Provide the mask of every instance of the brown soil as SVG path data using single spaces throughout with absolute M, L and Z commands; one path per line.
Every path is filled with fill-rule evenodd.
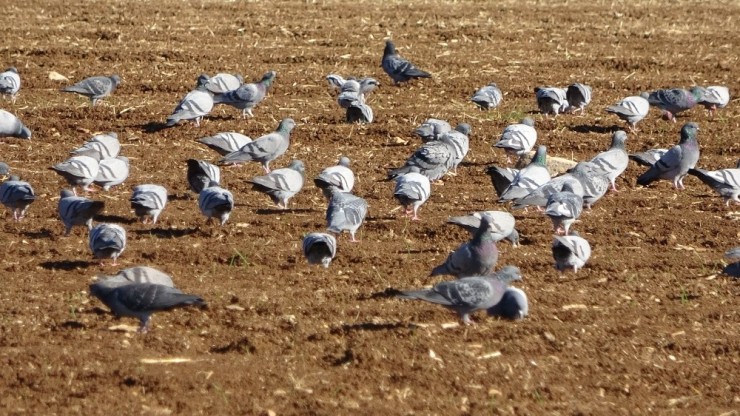
M 721 84 L 739 92 L 737 30 L 740 6 L 731 2 L 461 2 L 233 2 L 53 2 L 32 0 L 5 7 L 1 65 L 18 67 L 24 84 L 16 104 L 3 103 L 33 130 L 33 141 L 6 139 L 0 143 L 0 158 L 34 186 L 39 198 L 23 222 L 15 223 L 6 215 L 1 227 L 3 281 L 0 321 L 0 408 L 7 414 L 102 414 L 118 408 L 125 414 L 735 414 L 740 406 L 740 321 L 737 310 L 738 283 L 720 275 L 723 250 L 739 244 L 738 208 L 725 209 L 719 197 L 693 177 L 686 178 L 686 191 L 676 193 L 666 181 L 644 189 L 633 185 L 642 168 L 632 164 L 618 184 L 622 191 L 605 197 L 573 227 L 590 240 L 595 253 L 584 271 L 559 276 L 551 264 L 551 222 L 534 211 L 516 213 L 524 244 L 519 250 L 502 243 L 500 263 L 521 266 L 531 305 L 530 318 L 514 323 L 478 315 L 476 326 L 442 326 L 456 320 L 454 313 L 431 305 L 372 295 L 390 289 L 419 287 L 439 281 L 426 276 L 467 234 L 444 224 L 445 217 L 486 209 L 507 209 L 497 203 L 484 165 L 504 162 L 504 155 L 490 147 L 505 126 L 534 109 L 533 86 L 585 82 L 594 88 L 594 100 L 585 116 L 536 117 L 539 139 L 553 155 L 583 160 L 608 147 L 611 132 L 620 122 L 602 109 L 625 96 L 660 87 Z M 286 212 L 277 212 L 266 197 L 251 190 L 246 180 L 262 171 L 257 164 L 224 171 L 223 185 L 233 191 L 238 205 L 225 228 L 207 226 L 186 186 L 184 160 L 190 157 L 217 160 L 217 155 L 194 140 L 221 131 L 239 131 L 254 137 L 273 130 L 283 116 L 298 121 L 288 153 L 273 164 L 282 168 L 294 157 L 306 161 L 308 179 L 346 153 L 358 177 L 356 193 L 368 200 L 372 209 L 355 245 L 342 234 L 338 257 L 328 270 L 307 265 L 300 252 L 301 235 L 324 228 L 325 203 L 318 189 L 308 184 Z M 125 224 L 130 236 L 119 267 L 99 267 L 88 251 L 86 229 L 65 238 L 55 210 L 63 180 L 47 169 L 96 132 L 117 131 L 133 169 L 127 184 L 95 195 L 108 205 L 103 220 Z M 400 165 L 420 142 L 410 134 L 415 125 L 431 116 L 472 123 L 471 150 L 458 175 L 436 186 L 417 223 L 404 219 L 391 196 L 391 183 L 381 181 L 388 167 Z M 170 273 L 180 289 L 203 296 L 211 307 L 157 314 L 152 332 L 142 335 L 109 329 L 134 319 L 115 320 L 86 290 L 93 276 L 144 263 Z M 165 130 L 156 129 L 201 73 L 238 72 L 256 80 L 269 69 L 279 74 L 268 98 L 244 122 L 236 109 L 219 107 L 198 129 L 189 123 Z M 684 121 L 699 122 L 702 167 L 731 167 L 740 153 L 737 101 L 712 120 L 698 107 L 673 123 L 662 121 L 656 109 L 628 139 L 629 150 L 673 146 Z M 375 76 L 383 85 L 370 99 L 377 121 L 368 126 L 347 125 L 324 78 L 328 73 Z M 49 80 L 51 70 L 75 80 L 98 74 L 120 73 L 124 83 L 101 106 L 91 109 L 82 97 L 57 92 L 66 83 Z M 174 195 L 156 227 L 137 223 L 128 205 L 131 185 L 161 183 Z M 433 78 L 396 88 L 378 66 L 386 37 L 393 37 L 402 54 L 433 74 Z M 501 108 L 481 113 L 467 100 L 475 88 L 495 80 L 506 94 Z M 182 363 L 150 363 L 142 359 L 186 358 Z

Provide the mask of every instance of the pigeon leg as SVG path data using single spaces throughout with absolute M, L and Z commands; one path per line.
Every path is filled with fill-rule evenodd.
M 475 324 L 470 318 L 469 314 L 463 314 L 461 318 L 463 324 L 466 325 L 475 325 Z
M 359 243 L 360 241 L 355 238 L 355 233 L 353 232 L 350 233 L 351 237 L 351 242 L 355 243 Z
M 146 334 L 151 328 L 151 323 L 150 325 L 151 320 L 150 317 L 148 317 L 141 320 L 139 330 L 138 328 L 137 333 L 142 334 Z

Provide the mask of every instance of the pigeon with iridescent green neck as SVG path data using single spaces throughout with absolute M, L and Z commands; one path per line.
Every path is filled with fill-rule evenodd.
M 683 181 L 684 177 L 688 175 L 689 169 L 695 168 L 700 156 L 700 151 L 697 136 L 699 129 L 698 125 L 692 121 L 684 125 L 681 130 L 681 137 L 679 143 L 670 149 L 653 165 L 636 180 L 638 185 L 646 186 L 655 181 L 662 179 L 671 180 L 675 188 L 680 190 L 684 189 Z
M 643 93 L 642 96 L 647 99 L 650 104 L 663 110 L 663 117 L 676 123 L 675 115 L 688 110 L 692 108 L 703 99 L 706 93 L 705 89 L 701 87 L 693 87 L 689 90 L 676 88 L 677 89 L 662 89 L 654 91 L 650 93 Z

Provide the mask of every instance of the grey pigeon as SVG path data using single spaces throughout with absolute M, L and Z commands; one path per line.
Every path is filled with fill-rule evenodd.
M 400 292 L 397 296 L 403 299 L 416 299 L 438 304 L 449 308 L 457 312 L 460 318 L 465 325 L 473 324 L 469 315 L 479 310 L 490 309 L 499 303 L 512 281 L 521 280 L 520 270 L 514 266 L 506 266 L 500 271 L 491 276 L 473 276 L 463 277 L 457 280 L 441 282 L 435 285 L 432 289 L 404 291 Z
M 121 82 L 121 78 L 116 74 L 109 76 L 95 76 L 87 78 L 71 86 L 65 88 L 61 91 L 76 93 L 85 96 L 89 98 L 93 107 L 96 105 L 99 100 L 112 94 Z
M 569 235 L 561 236 L 554 236 L 552 247 L 552 253 L 555 260 L 555 266 L 558 271 L 562 272 L 571 267 L 577 273 L 579 269 L 583 267 L 590 257 L 591 253 L 591 248 L 589 242 L 580 236 L 575 232 L 573 232 Z
M 491 274 L 498 260 L 498 251 L 491 230 L 491 219 L 486 215 L 482 215 L 479 227 L 471 240 L 462 244 L 453 252 L 448 257 L 444 263 L 436 267 L 431 271 L 430 276 L 444 275 L 447 274 L 458 277 L 469 276 L 483 276 Z
M 488 167 L 486 170 L 486 174 L 488 174 L 491 179 L 496 194 L 500 197 L 507 188 L 509 187 L 520 170 L 512 168 L 505 168 L 493 165 Z
M 501 241 L 516 232 L 515 227 L 515 220 L 514 216 L 507 212 L 501 211 L 483 211 L 464 216 L 449 217 L 447 223 L 459 226 L 472 234 L 476 233 L 480 226 L 482 217 L 486 216 L 489 221 L 489 226 L 492 237 L 494 241 Z
M 546 165 L 547 153 L 547 148 L 543 145 L 539 145 L 530 163 L 525 167 L 517 172 L 508 187 L 504 189 L 499 198 L 499 202 L 504 202 L 523 198 L 550 181 L 551 177 Z M 489 174 L 493 173 L 489 169 Z
M 103 211 L 105 204 L 103 201 L 95 201 L 83 197 L 75 196 L 73 192 L 69 190 L 62 190 L 58 204 L 58 213 L 65 227 L 65 236 L 68 236 L 74 226 L 87 226 L 88 230 L 92 229 L 92 225 L 93 217 Z
M 660 148 L 658 149 L 650 149 L 643 152 L 628 155 L 629 159 L 634 161 L 640 165 L 649 167 L 655 164 L 668 150 Z
M 727 250 L 725 253 L 725 257 L 731 260 L 740 260 L 740 246 Z
M 156 224 L 158 217 L 164 209 L 168 201 L 167 189 L 162 186 L 153 184 L 143 184 L 134 187 L 130 198 L 131 208 L 135 210 L 135 215 L 146 225 L 148 217 L 152 219 L 152 224 Z
M 447 143 L 452 151 L 452 155 L 451 164 L 452 174 L 457 174 L 457 166 L 463 161 L 469 150 L 469 136 L 473 128 L 467 123 L 459 123 L 455 129 L 441 135 L 439 141 Z
M 570 227 L 581 214 L 583 207 L 583 197 L 574 193 L 572 188 L 571 183 L 565 183 L 560 191 L 550 194 L 544 212 L 552 221 L 554 230 L 556 234 L 568 235 Z
M 199 207 L 203 215 L 207 216 L 207 222 L 209 225 L 214 217 L 219 219 L 221 227 L 226 223 L 234 207 L 234 199 L 231 192 L 221 187 L 215 182 L 212 182 L 200 192 L 198 201 Z
M 327 80 L 330 86 L 338 90 L 341 90 L 341 88 L 347 80 L 341 76 L 337 74 L 330 74 L 326 76 L 326 80 Z
M 730 260 L 735 260 L 735 262 L 728 265 L 723 268 L 723 273 L 729 276 L 736 278 L 740 278 L 740 260 L 740 247 L 736 247 L 731 249 L 730 249 L 725 252 L 725 257 Z
M 628 165 L 629 159 L 628 155 L 625 149 L 625 142 L 627 138 L 626 132 L 619 130 L 613 133 L 610 148 L 606 151 L 598 154 L 589 161 L 606 173 L 611 185 L 612 190 L 616 192 L 615 179 L 625 171 Z
M 21 79 L 17 70 L 15 67 L 8 67 L 4 72 L 0 73 L 0 95 L 9 95 L 11 98 L 11 102 L 15 104 L 16 97 L 21 87 Z
M 700 154 L 699 145 L 697 141 L 697 135 L 699 128 L 697 124 L 693 122 L 689 122 L 684 125 L 681 130 L 681 137 L 679 143 L 670 149 L 653 165 L 636 180 L 638 185 L 646 186 L 655 181 L 661 179 L 671 180 L 676 189 L 684 189 L 683 178 L 687 175 L 689 170 L 695 167 L 698 161 Z
M 217 152 L 222 156 L 224 156 L 230 153 L 237 151 L 247 144 L 253 141 L 251 138 L 245 135 L 235 132 L 222 132 L 208 137 L 204 137 L 198 140 L 198 142 L 204 144 Z
M 528 316 L 528 299 L 525 292 L 518 288 L 514 287 L 509 287 L 506 290 L 500 302 L 487 310 L 487 314 L 490 316 L 496 316 L 510 320 L 520 320 Z
M 153 313 L 180 307 L 191 306 L 204 306 L 205 302 L 200 296 L 186 294 L 175 288 L 163 285 L 148 283 L 132 283 L 121 286 L 106 284 L 106 280 L 90 284 L 90 293 L 99 299 L 118 317 L 124 316 L 137 318 L 140 322 L 139 333 L 146 333 L 151 327 L 150 318 Z
M 526 117 L 516 124 L 511 124 L 504 129 L 498 142 L 492 145 L 493 147 L 500 148 L 505 151 L 507 158 L 507 162 L 511 162 L 510 156 L 515 156 L 517 160 L 523 158 L 533 148 L 537 138 L 537 133 L 534 127 L 534 121 L 531 117 Z
M 350 168 L 350 159 L 343 155 L 339 160 L 337 165 L 325 168 L 314 180 L 315 185 L 322 190 L 323 195 L 328 199 L 331 199 L 332 192 L 336 191 L 341 192 L 351 192 L 354 186 L 355 180 L 355 176 L 353 172 Z
M 396 51 L 394 43 L 390 40 L 387 40 L 385 46 L 381 66 L 386 73 L 393 79 L 395 85 L 417 78 L 430 78 L 432 75 L 416 67 L 415 65 L 399 55 Z
M 361 96 L 361 85 L 357 80 L 351 79 L 350 80 L 344 81 L 340 88 L 340 92 L 337 98 L 337 102 L 341 108 L 347 109 L 351 106 L 353 102 L 358 101 L 363 104 L 364 100 L 364 96 Z
M 169 127 L 175 126 L 180 120 L 194 120 L 196 126 L 200 126 L 200 122 L 202 118 L 210 113 L 214 106 L 214 95 L 207 89 L 205 85 L 201 83 L 195 89 L 190 91 L 177 105 L 166 121 L 166 126 Z
M 245 145 L 237 151 L 228 154 L 219 161 L 220 164 L 236 164 L 251 161 L 256 161 L 261 163 L 266 173 L 270 173 L 269 163 L 286 152 L 290 143 L 290 134 L 296 125 L 293 119 L 289 118 L 281 119 L 276 131 L 260 137 L 253 141 Z
M 454 162 L 454 150 L 447 142 L 438 140 L 425 143 L 408 159 L 402 167 L 391 170 L 388 174 L 388 179 L 393 179 L 396 177 L 409 172 L 418 172 L 428 177 L 432 181 L 438 180 L 446 174 L 451 168 Z
M 89 235 L 89 246 L 95 258 L 101 259 L 101 266 L 104 258 L 113 258 L 112 266 L 117 266 L 117 259 L 126 248 L 126 232 L 121 226 L 114 224 L 101 223 L 91 229 Z
M 472 102 L 479 106 L 480 110 L 487 110 L 495 108 L 500 104 L 503 98 L 502 91 L 498 88 L 497 84 L 493 82 L 477 90 L 471 98 Z
M 10 172 L 10 167 L 5 163 L 4 162 L 0 162 L 0 177 L 4 179 Z
M 365 103 L 357 100 L 351 102 L 349 106 L 346 110 L 346 116 L 345 118 L 347 123 L 353 123 L 368 124 L 373 122 L 374 118 L 374 113 L 371 107 Z
M 99 168 L 98 173 L 94 179 L 94 183 L 102 187 L 106 191 L 110 190 L 111 187 L 121 184 L 128 178 L 129 172 L 129 161 L 127 157 L 119 156 L 118 157 L 101 160 L 99 163 Z
M 568 86 L 566 90 L 566 97 L 568 104 L 568 110 L 574 112 L 580 110 L 581 115 L 585 113 L 585 107 L 591 102 L 592 92 L 592 88 L 587 85 L 579 83 L 575 83 Z
M 650 104 L 646 98 L 639 96 L 630 96 L 623 99 L 617 103 L 606 108 L 606 112 L 617 115 L 617 117 L 629 124 L 631 130 L 635 132 L 637 123 L 644 119 L 648 115 Z
M 302 243 L 303 253 L 309 264 L 322 264 L 324 268 L 328 268 L 330 264 L 336 255 L 337 245 L 335 237 L 332 235 L 324 233 L 313 232 L 308 234 L 303 238 Z
M 23 219 L 25 215 L 29 205 L 35 201 L 36 197 L 33 189 L 29 183 L 21 180 L 16 175 L 11 175 L 9 179 L 0 185 L 0 203 L 13 210 L 13 217 L 14 221 L 19 221 Z
M 559 114 L 567 111 L 569 107 L 565 90 L 561 88 L 549 87 L 537 87 L 534 89 L 538 107 L 541 113 L 547 115 L 552 115 L 556 116 Z
M 583 203 L 585 208 L 591 209 L 593 205 L 607 193 L 610 187 L 609 173 L 592 162 L 581 162 L 583 168 L 583 174 L 576 174 L 583 188 Z
M 198 194 L 212 182 L 219 184 L 221 179 L 220 176 L 220 168 L 205 161 L 193 159 L 188 159 L 187 162 L 188 167 L 187 174 L 187 178 L 191 191 Z
M 174 288 L 174 284 L 171 277 L 167 274 L 157 269 L 146 266 L 136 266 L 119 271 L 116 275 L 111 276 L 97 275 L 97 282 L 102 282 L 105 286 L 112 287 L 122 286 L 134 283 L 143 283 L 156 284 Z
M 302 189 L 304 183 L 305 167 L 302 161 L 298 160 L 293 160 L 287 168 L 277 169 L 264 176 L 258 176 L 248 181 L 253 184 L 253 189 L 268 195 L 277 206 L 282 209 L 287 209 L 289 200 Z
M 676 122 L 675 115 L 679 113 L 693 108 L 705 95 L 705 90 L 700 87 L 694 87 L 689 90 L 681 89 L 662 89 L 654 91 L 648 94 L 643 92 L 643 98 L 647 98 L 650 105 L 655 106 L 663 110 L 663 115 L 665 119 Z
M 109 133 L 99 134 L 94 136 L 79 148 L 69 153 L 75 156 L 89 156 L 97 159 L 101 161 L 107 159 L 118 157 L 121 147 L 117 133 L 113 132 L 107 132 Z
M 453 129 L 447 121 L 431 118 L 429 118 L 415 129 L 414 133 L 421 138 L 424 143 L 439 139 L 441 135 L 448 132 Z
M 331 232 L 339 234 L 343 231 L 347 231 L 350 233 L 352 242 L 357 242 L 355 234 L 364 221 L 368 208 L 368 204 L 364 199 L 345 192 L 333 192 L 332 196 L 328 205 L 326 215 L 327 229 Z
M 394 191 L 394 196 L 404 208 L 406 216 L 411 216 L 411 220 L 419 220 L 418 213 L 420 206 L 424 204 L 431 194 L 431 187 L 429 179 L 425 176 L 419 173 L 414 172 L 410 172 L 396 178 L 396 185 Z
M 81 186 L 83 191 L 90 192 L 89 185 L 93 183 L 98 174 L 99 168 L 99 161 L 95 157 L 89 156 L 74 156 L 54 166 L 49 169 L 53 170 L 63 177 L 72 188 L 74 194 L 76 195 L 76 187 Z
M 0 109 L 0 137 L 12 137 L 24 139 L 31 139 L 32 134 L 29 128 L 24 125 L 15 115 L 5 110 Z
M 732 200 L 740 204 L 740 161 L 738 161 L 737 168 L 709 171 L 697 168 L 689 169 L 688 174 L 695 176 L 718 193 L 724 198 L 725 205 L 729 206 Z
M 609 187 L 609 183 L 605 173 L 589 162 L 578 162 L 576 166 L 570 169 L 564 174 L 551 179 L 551 180 L 530 192 L 527 196 L 516 199 L 512 208 L 519 209 L 529 206 L 536 206 L 545 207 L 549 196 L 554 193 L 561 191 L 564 184 L 569 182 L 573 193 L 583 197 L 585 202 L 587 199 L 591 205 L 606 193 Z
M 270 71 L 265 73 L 260 81 L 255 83 L 245 84 L 235 90 L 220 94 L 215 94 L 213 100 L 215 104 L 225 104 L 236 108 L 242 110 L 242 117 L 246 118 L 247 115 L 253 117 L 252 109 L 265 98 L 267 90 L 272 84 L 276 76 L 276 71 Z
M 710 86 L 705 88 L 705 92 L 702 98 L 697 103 L 705 107 L 708 111 L 710 118 L 713 117 L 717 109 L 726 107 L 729 102 L 730 96 L 728 87 L 723 86 Z
M 207 74 L 201 74 L 197 80 L 197 85 L 204 85 L 206 89 L 215 94 L 224 93 L 238 89 L 243 84 L 243 77 L 238 74 L 219 73 L 210 78 Z

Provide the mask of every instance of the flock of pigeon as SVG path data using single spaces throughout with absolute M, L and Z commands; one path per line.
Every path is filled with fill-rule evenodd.
M 546 146 L 538 145 L 534 120 L 528 117 L 505 128 L 493 147 L 504 150 L 508 163 L 517 162 L 523 168 L 492 166 L 487 169 L 500 203 L 511 204 L 512 209 L 536 208 L 551 219 L 555 235 L 551 250 L 558 270 L 583 268 L 591 255 L 591 244 L 571 228 L 585 209 L 589 209 L 610 190 L 617 192 L 615 180 L 624 172 L 630 159 L 648 167 L 636 182 L 644 187 L 657 180 L 670 180 L 677 189 L 683 189 L 683 178 L 690 173 L 718 192 L 728 204 L 740 201 L 740 160 L 735 168 L 707 171 L 696 167 L 699 160 L 698 125 L 690 121 L 682 127 L 679 143 L 670 149 L 653 149 L 631 156 L 625 151 L 626 131 L 615 131 L 609 149 L 579 163 L 560 176 L 550 177 Z M 497 244 L 506 239 L 516 246 L 520 240 L 513 215 L 504 211 L 485 211 L 459 217 L 450 217 L 448 222 L 468 230 L 472 236 L 449 255 L 445 262 L 432 270 L 430 276 L 451 275 L 457 280 L 440 282 L 430 289 L 397 291 L 397 297 L 429 301 L 455 310 L 465 324 L 471 323 L 470 314 L 480 310 L 509 319 L 524 319 L 529 309 L 526 293 L 510 285 L 523 277 L 516 266 L 506 266 L 495 272 L 498 259 Z M 187 178 L 191 190 L 198 195 L 198 207 L 209 223 L 215 218 L 224 226 L 234 208 L 233 193 L 221 187 L 220 166 L 259 162 L 266 174 L 250 179 L 254 190 L 267 194 L 279 208 L 287 209 L 291 198 L 304 187 L 305 166 L 301 160 L 292 160 L 286 168 L 270 170 L 270 163 L 287 152 L 295 122 L 289 118 L 282 119 L 275 131 L 254 139 L 231 131 L 198 140 L 222 156 L 216 164 L 189 158 Z M 104 202 L 78 196 L 77 188 L 86 193 L 94 183 L 106 190 L 123 183 L 129 175 L 129 160 L 120 154 L 121 147 L 115 132 L 96 135 L 71 153 L 72 157 L 49 168 L 63 177 L 70 188 L 62 190 L 57 208 L 67 236 L 75 225 L 88 227 L 90 252 L 98 259 L 112 259 L 113 266 L 126 247 L 126 229 L 116 224 L 101 223 L 93 226 L 93 218 L 104 209 Z M 471 125 L 462 122 L 453 129 L 445 120 L 428 119 L 414 131 L 423 142 L 401 167 L 388 171 L 388 180 L 395 180 L 394 196 L 411 220 L 419 220 L 419 208 L 431 197 L 432 185 L 447 175 L 453 175 L 468 153 Z M 140 332 L 148 331 L 152 312 L 188 305 L 205 305 L 204 299 L 178 291 L 169 276 L 153 268 L 140 266 L 123 270 L 119 274 L 95 281 L 89 291 L 107 305 L 115 315 L 140 318 Z M 305 235 L 302 246 L 307 262 L 329 267 L 337 252 L 337 235 L 347 230 L 353 243 L 368 211 L 368 202 L 352 193 L 355 181 L 349 158 L 342 156 L 336 165 L 325 168 L 313 181 L 328 201 L 326 220 L 328 233 L 314 232 Z M 251 116 L 277 76 L 270 70 L 258 82 L 244 83 L 242 76 L 220 73 L 212 77 L 200 74 L 193 89 L 176 106 L 164 125 L 171 128 L 183 120 L 192 120 L 197 125 L 218 103 L 241 109 L 243 117 Z M 675 122 L 675 115 L 699 104 L 707 108 L 711 116 L 730 101 L 727 87 L 715 86 L 706 88 L 665 89 L 628 97 L 605 109 L 628 123 L 633 132 L 652 106 L 662 109 L 665 118 Z M 374 78 L 347 78 L 331 73 L 326 80 L 338 90 L 337 102 L 346 112 L 346 122 L 373 123 L 374 115 L 365 98 L 381 84 Z M 585 111 L 591 100 L 592 88 L 578 82 L 566 88 L 535 87 L 535 96 L 540 112 L 548 116 Z M 167 204 L 167 189 L 154 183 L 135 186 L 129 202 L 139 220 L 155 223 Z M 0 187 L 0 202 L 12 210 L 13 220 L 20 221 L 36 197 L 30 184 L 11 174 Z M 432 77 L 398 54 L 393 42 L 387 40 L 381 66 L 397 86 L 413 79 Z M 117 75 L 90 77 L 62 90 L 88 96 L 92 106 L 115 91 L 121 80 Z M 30 129 L 9 112 L 0 109 L 0 137 L 32 138 Z M 476 91 L 470 100 L 484 111 L 498 107 L 504 95 L 494 82 Z M 15 67 L 0 73 L 0 92 L 14 101 L 22 83 Z M 740 258 L 740 247 L 727 252 L 728 258 Z M 10 168 L 0 161 L 0 175 L 9 176 Z

